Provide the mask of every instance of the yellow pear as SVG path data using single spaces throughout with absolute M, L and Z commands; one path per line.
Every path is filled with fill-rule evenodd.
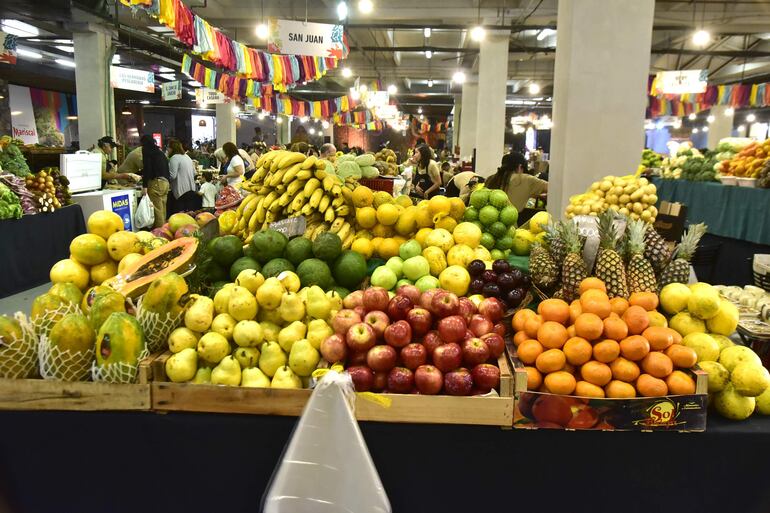
M 305 316 L 306 312 L 305 306 L 299 295 L 293 292 L 288 292 L 283 294 L 280 305 L 278 308 L 282 319 L 286 322 L 293 322 L 302 320 Z
M 289 353 L 293 344 L 297 341 L 305 338 L 307 327 L 307 325 L 301 321 L 294 321 L 279 332 L 278 339 L 279 346 L 287 353 Z

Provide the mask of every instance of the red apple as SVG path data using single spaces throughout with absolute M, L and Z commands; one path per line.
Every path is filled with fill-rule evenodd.
M 432 356 L 433 363 L 437 368 L 443 372 L 448 372 L 458 368 L 462 362 L 462 348 L 456 343 L 448 343 L 439 346 L 434 349 Z
M 433 310 L 437 317 L 442 318 L 457 314 L 459 309 L 459 298 L 453 293 L 445 291 L 442 291 L 434 294 L 431 305 Z
M 386 345 L 377 345 L 368 350 L 366 361 L 368 366 L 375 372 L 386 372 L 395 367 L 397 358 L 397 352 L 393 347 Z
M 474 366 L 471 372 L 475 387 L 487 392 L 499 386 L 500 378 L 500 371 L 498 367 L 490 364 L 483 363 Z
M 366 361 L 367 351 L 349 351 L 347 361 L 347 366 L 366 366 Z
M 473 332 L 476 337 L 480 337 L 484 335 L 493 331 L 494 325 L 491 321 L 482 315 L 478 314 L 474 314 L 469 323 L 469 329 Z
M 382 311 L 374 310 L 367 313 L 364 318 L 364 322 L 371 326 L 378 340 L 382 340 L 383 335 L 386 328 L 390 323 L 390 320 L 387 315 Z
M 362 321 L 362 317 L 352 310 L 348 309 L 340 309 L 333 318 L 331 324 L 335 332 L 339 334 L 345 334 L 351 326 Z
M 504 340 L 502 336 L 496 333 L 489 333 L 479 338 L 486 343 L 490 350 L 490 357 L 497 358 L 502 355 L 505 349 L 505 344 Z
M 480 338 L 472 338 L 462 343 L 463 363 L 470 368 L 483 363 L 489 359 L 490 355 L 490 350 L 486 343 L 484 343 Z
M 384 339 L 387 344 L 396 348 L 401 348 L 412 342 L 412 334 L 411 327 L 407 321 L 403 320 L 400 320 L 386 327 L 384 331 Z
M 367 312 L 363 305 L 360 305 L 355 307 L 354 306 L 353 311 L 363 320 L 365 317 Z
M 415 370 L 414 377 L 415 385 L 417 389 L 421 394 L 430 395 L 434 395 L 439 393 L 443 386 L 443 374 L 439 369 L 432 365 L 421 365 Z
M 434 296 L 438 293 L 444 291 L 441 289 L 429 289 L 421 294 L 419 303 L 422 308 L 424 308 L 433 314 L 435 313 L 432 309 L 432 301 Z
M 411 300 L 414 305 L 417 305 L 419 302 L 421 294 L 420 290 L 414 285 L 405 284 L 400 286 L 397 290 L 397 295 L 407 297 Z
M 363 305 L 367 312 L 374 310 L 385 311 L 387 308 L 390 298 L 387 290 L 381 287 L 370 287 L 363 291 Z
M 374 331 L 371 326 L 364 322 L 358 322 L 349 328 L 346 334 L 346 343 L 350 349 L 359 352 L 364 352 L 374 346 L 376 341 L 376 336 Z
M 363 366 L 354 366 L 346 369 L 346 371 L 351 376 L 356 392 L 363 392 L 368 391 L 371 389 L 374 378 L 374 372 L 369 367 Z
M 458 343 L 464 339 L 467 327 L 464 318 L 458 315 L 453 315 L 442 319 L 437 323 L 437 328 L 441 337 L 444 342 L 449 343 L 453 342 Z
M 506 333 L 506 327 L 504 323 L 500 322 L 497 323 L 493 325 L 493 332 L 498 334 L 502 337 L 504 338 Z
M 466 331 L 462 341 L 460 342 L 464 342 L 473 338 L 477 338 L 475 334 L 469 329 L 466 329 Z
M 410 343 L 401 349 L 400 358 L 403 365 L 411 370 L 414 370 L 427 362 L 427 350 L 421 343 Z
M 351 309 L 355 308 L 357 306 L 363 306 L 363 290 L 357 290 L 348 294 L 343 300 L 343 304 L 344 308 Z
M 389 372 L 387 380 L 387 387 L 390 393 L 408 393 L 412 390 L 414 383 L 414 376 L 412 371 L 404 367 L 395 367 Z
M 466 297 L 460 297 L 459 300 L 458 315 L 463 316 L 466 320 L 466 322 L 470 322 L 471 317 L 478 311 L 475 305 L 471 300 Z
M 447 372 L 444 377 L 444 388 L 447 394 L 457 396 L 465 396 L 470 395 L 473 385 L 473 379 L 471 374 L 466 368 L 460 368 L 453 371 Z
M 426 349 L 428 357 L 432 358 L 433 353 L 436 348 L 444 344 L 444 342 L 441 338 L 437 330 L 430 330 L 424 337 L 422 342 Z
M 425 335 L 431 329 L 433 320 L 431 313 L 426 309 L 418 307 L 419 308 L 412 308 L 407 314 L 406 320 L 411 326 L 413 335 L 417 337 Z
M 347 348 L 345 337 L 342 335 L 335 333 L 322 341 L 320 345 L 320 350 L 321 354 L 326 361 L 332 363 L 345 361 L 348 351 L 348 346 Z
M 412 309 L 413 305 L 412 301 L 406 296 L 396 295 L 389 302 L 387 310 L 387 313 L 391 321 L 396 321 L 406 319 L 409 311 Z
M 374 378 L 371 389 L 376 392 L 380 392 L 384 390 L 387 386 L 387 382 L 388 372 L 374 372 Z
M 504 312 L 504 306 L 497 298 L 491 297 L 490 298 L 486 298 L 480 302 L 478 309 L 479 313 L 494 323 L 498 322 L 502 319 Z

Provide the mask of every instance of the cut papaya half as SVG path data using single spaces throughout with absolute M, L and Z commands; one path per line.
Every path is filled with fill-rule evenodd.
M 151 251 L 132 264 L 124 268 L 122 272 L 104 283 L 127 297 L 136 297 L 144 293 L 155 279 L 171 272 L 182 273 L 192 264 L 197 250 L 198 239 L 191 237 L 184 237 L 172 241 Z

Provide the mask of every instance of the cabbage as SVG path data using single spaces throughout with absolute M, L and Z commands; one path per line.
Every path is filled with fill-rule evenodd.
M 362 172 L 360 167 L 354 161 L 348 160 L 344 161 L 340 163 L 338 158 L 337 172 L 338 176 L 343 179 L 350 177 L 352 177 L 359 180 L 362 176 Z
M 376 160 L 373 154 L 368 153 L 359 156 L 355 158 L 356 163 L 361 167 L 372 166 Z
M 378 169 L 372 166 L 363 166 L 362 168 L 361 166 L 361 171 L 363 178 L 374 178 L 380 175 Z

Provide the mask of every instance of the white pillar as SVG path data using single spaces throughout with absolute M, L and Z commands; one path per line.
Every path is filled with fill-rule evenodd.
M 710 108 L 709 114 L 714 116 L 714 121 L 708 125 L 709 128 L 707 142 L 708 149 L 715 149 L 722 138 L 731 137 L 734 118 L 732 111 L 727 112 L 728 106 L 721 105 Z
M 281 114 L 276 114 L 276 119 L 280 118 L 282 122 L 276 124 L 277 144 L 282 145 L 289 145 L 291 137 L 291 120 L 288 116 Z
M 476 132 L 477 112 L 478 90 L 478 83 L 465 82 L 462 86 L 461 104 L 458 143 L 460 150 L 461 159 L 470 161 L 472 157 L 474 148 L 476 147 Z
M 560 0 L 558 7 L 558 40 L 555 65 L 554 100 L 548 199 L 548 210 L 552 215 L 561 217 L 570 196 L 583 192 L 597 179 L 606 175 L 625 175 L 636 171 L 644 143 L 644 120 L 647 97 L 646 85 L 649 72 L 651 40 L 655 0 L 583 0 L 579 2 Z
M 505 116 L 505 108 L 510 31 L 489 31 L 480 45 L 479 66 L 479 76 L 476 130 L 478 134 L 476 138 L 476 173 L 486 177 L 495 173 L 500 164 L 504 149 L 504 139 L 506 123 Z
M 216 135 L 217 143 L 217 147 L 221 148 L 223 144 L 229 142 L 236 143 L 236 130 L 235 117 L 232 110 L 234 104 L 228 103 L 216 104 L 216 123 L 217 131 Z
M 88 26 L 88 30 L 73 32 L 78 119 L 79 144 L 82 149 L 86 149 L 96 144 L 98 139 L 106 135 L 114 135 L 115 131 L 113 99 L 113 92 L 110 84 L 111 36 L 96 26 Z

